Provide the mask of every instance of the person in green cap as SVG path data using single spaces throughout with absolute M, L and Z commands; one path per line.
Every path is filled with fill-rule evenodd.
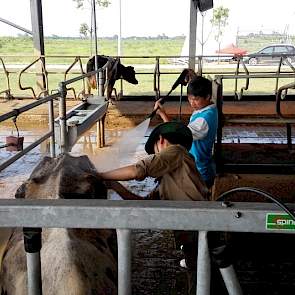
M 194 201 L 201 201 L 208 200 L 209 196 L 209 192 L 207 187 L 200 174 L 196 168 L 194 159 L 188 152 L 191 147 L 193 139 L 191 131 L 187 126 L 180 122 L 170 121 L 156 126 L 151 133 L 145 145 L 145 150 L 150 155 L 134 164 L 99 174 L 106 180 L 111 180 L 111 182 L 106 182 L 108 187 L 116 191 L 124 200 L 157 200 Z M 195 294 L 196 279 L 197 243 L 197 233 L 185 231 L 174 231 L 174 235 L 177 248 L 181 248 L 185 258 L 180 261 L 181 266 L 187 268 L 188 284 L 188 294 Z M 148 196 L 144 197 L 138 196 L 127 189 L 117 181 L 130 180 L 142 180 L 148 177 L 152 177 L 157 179 L 158 185 Z
M 208 196 L 208 190 L 198 171 L 195 166 L 194 159 L 188 152 L 191 147 L 193 138 L 190 129 L 180 122 L 172 121 L 157 125 L 151 133 L 145 145 L 145 150 L 150 155 L 132 165 L 101 173 L 102 178 L 106 180 L 118 181 L 131 180 L 143 180 L 147 177 L 152 177 L 158 179 L 158 185 L 154 191 L 145 198 L 137 196 L 125 190 L 117 183 L 111 183 L 111 188 L 118 192 L 123 199 L 133 200 L 152 199 L 187 201 L 207 200 Z

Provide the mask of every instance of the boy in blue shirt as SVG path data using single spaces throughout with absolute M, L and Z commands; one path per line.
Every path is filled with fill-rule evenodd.
M 187 88 L 187 92 L 188 100 L 193 110 L 188 126 L 193 135 L 193 143 L 190 152 L 195 157 L 196 166 L 205 182 L 209 188 L 213 185 L 216 172 L 215 164 L 212 155 L 213 147 L 216 135 L 218 122 L 218 114 L 216 106 L 211 100 L 212 94 L 212 85 L 211 81 L 201 76 L 197 76 L 190 81 Z M 164 122 L 168 122 L 169 118 L 159 100 L 155 105 L 155 109 L 158 108 L 157 112 Z

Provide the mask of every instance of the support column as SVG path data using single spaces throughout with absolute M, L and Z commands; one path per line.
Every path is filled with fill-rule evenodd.
M 196 41 L 197 21 L 197 8 L 196 3 L 194 0 L 190 0 L 190 18 L 189 37 L 189 68 L 195 70 L 195 65 L 196 47 Z
M 43 27 L 42 6 L 42 0 L 30 0 L 31 14 L 32 31 L 33 35 L 34 51 L 34 55 L 37 57 L 42 56 L 41 59 L 44 65 L 44 70 L 41 66 L 35 69 L 39 72 L 42 74 L 37 74 L 37 84 L 41 91 L 44 91 L 46 88 L 46 79 L 44 71 L 45 67 L 45 59 L 44 54 L 45 56 L 44 41 Z

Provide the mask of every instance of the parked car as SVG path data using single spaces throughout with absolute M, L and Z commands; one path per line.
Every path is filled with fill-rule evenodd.
M 249 54 L 244 60 L 245 62 L 251 64 L 249 65 L 254 65 L 262 63 L 278 63 L 280 59 L 281 55 L 287 58 L 290 63 L 291 61 L 291 63 L 295 61 L 295 46 L 291 44 L 274 44 L 265 47 L 257 52 Z

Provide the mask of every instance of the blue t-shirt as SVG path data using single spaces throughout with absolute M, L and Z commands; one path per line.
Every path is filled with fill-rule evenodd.
M 190 123 L 194 122 L 198 118 L 203 118 L 206 122 L 208 126 L 208 131 L 206 135 L 200 139 L 194 140 L 191 147 L 190 152 L 195 158 L 196 166 L 202 176 L 204 180 L 207 184 L 212 185 L 215 177 L 216 171 L 215 163 L 212 158 L 212 151 L 215 140 L 217 130 L 218 122 L 218 114 L 216 106 L 212 104 L 209 106 L 192 114 L 190 119 Z

